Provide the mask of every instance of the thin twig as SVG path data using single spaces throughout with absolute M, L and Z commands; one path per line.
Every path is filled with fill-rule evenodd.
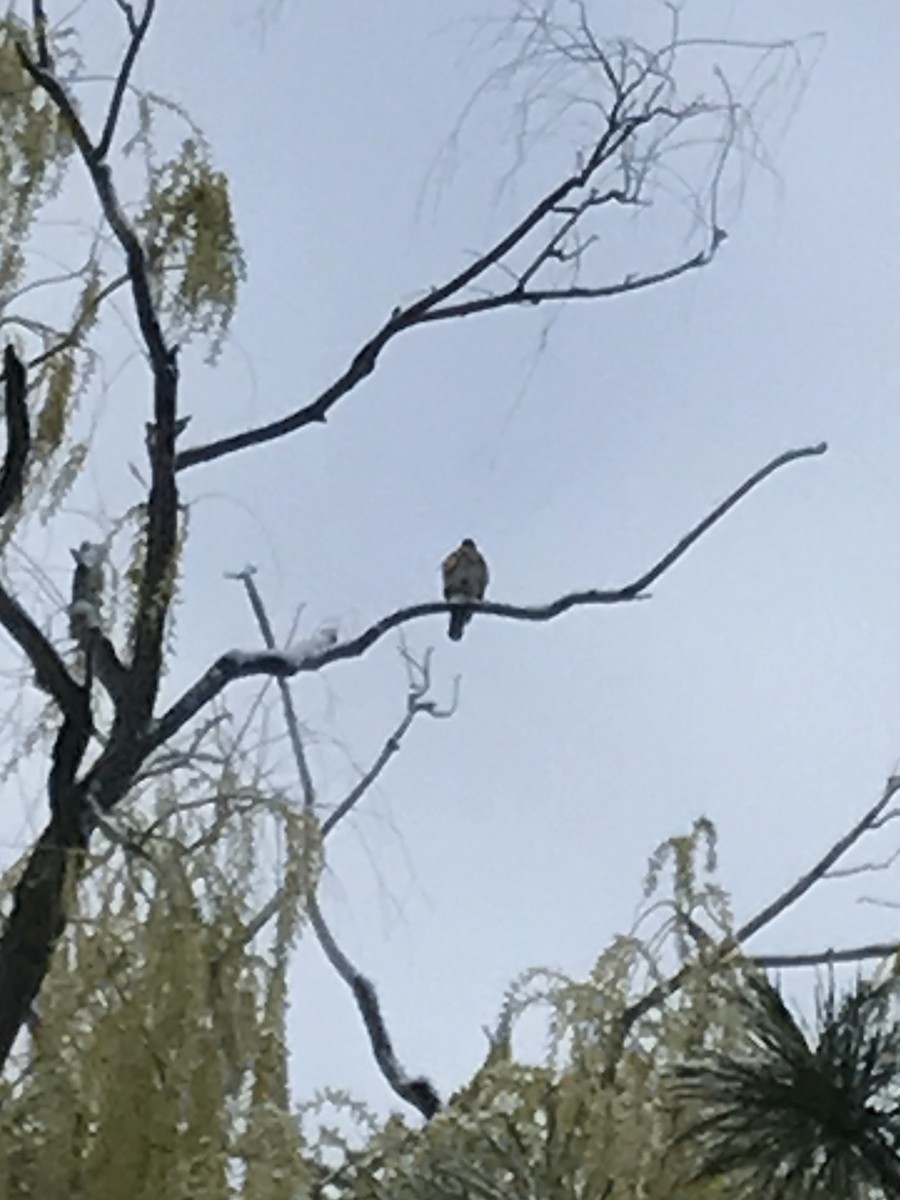
M 888 779 L 881 797 L 871 809 L 815 863 L 813 867 L 784 892 L 738 929 L 736 937 L 739 942 L 744 942 L 770 923 L 809 891 L 812 886 L 847 852 L 872 825 L 900 789 L 900 776 L 893 776 Z
M 126 16 L 131 37 L 129 45 L 117 76 L 106 119 L 101 136 L 96 148 L 96 157 L 100 161 L 106 158 L 110 148 L 119 116 L 125 92 L 138 54 L 154 14 L 156 0 L 147 0 L 143 16 L 139 23 L 135 23 L 133 12 L 130 5 L 119 3 Z
M 792 954 L 770 954 L 750 956 L 749 961 L 762 968 L 771 969 L 786 969 L 835 964 L 887 958 L 900 952 L 900 943 L 894 942 L 839 949 L 827 949 L 822 951 Z
M 459 679 L 455 680 L 453 701 L 445 708 L 439 708 L 434 702 L 424 699 L 431 687 L 430 670 L 430 653 L 428 653 L 423 664 L 416 663 L 409 655 L 405 655 L 410 673 L 410 681 L 406 714 L 386 740 L 377 758 L 344 799 L 335 808 L 323 822 L 321 831 L 323 841 L 343 819 L 348 815 L 379 778 L 392 758 L 400 749 L 402 741 L 418 715 L 425 714 L 435 719 L 447 719 L 455 713 L 458 700 Z
M 307 888 L 306 904 L 313 930 L 329 962 L 354 995 L 372 1046 L 374 1057 L 385 1079 L 395 1093 L 413 1106 L 427 1119 L 433 1117 L 442 1105 L 431 1083 L 423 1078 L 410 1078 L 397 1061 L 374 987 L 353 965 L 337 944 L 320 910 L 313 883 Z M 304 810 L 311 815 L 314 811 L 315 795 L 290 691 L 285 679 L 278 679 L 290 739 L 304 798 Z M 254 582 L 252 567 L 232 576 L 243 584 L 267 647 L 274 648 L 274 634 L 259 591 Z M 261 912 L 247 925 L 240 942 L 246 945 L 281 908 L 283 888 L 279 888 Z M 410 712 L 410 722 L 415 714 Z

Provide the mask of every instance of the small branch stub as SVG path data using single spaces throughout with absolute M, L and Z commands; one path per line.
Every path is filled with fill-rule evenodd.
M 104 545 L 84 541 L 72 554 L 76 564 L 72 587 L 72 601 L 69 607 L 70 634 L 81 645 L 91 633 L 101 629 L 101 612 L 104 584 L 104 564 L 106 553 Z

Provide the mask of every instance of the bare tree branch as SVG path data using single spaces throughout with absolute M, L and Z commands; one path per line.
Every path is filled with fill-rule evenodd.
M 315 791 L 302 743 L 299 723 L 289 685 L 283 677 L 277 681 L 290 742 L 300 778 L 305 813 L 310 816 L 314 815 Z M 250 567 L 229 577 L 242 582 L 268 650 L 273 650 L 276 644 L 273 630 L 260 594 L 254 580 L 255 568 Z
M 744 942 L 768 925 L 806 894 L 879 818 L 894 796 L 900 789 L 900 774 L 889 778 L 879 799 L 848 832 L 836 841 L 833 845 L 803 876 L 736 930 L 734 934 L 723 939 L 711 949 L 704 949 L 701 960 L 705 969 L 710 970 L 725 964 Z M 620 1034 L 622 1046 L 628 1032 L 642 1016 L 663 1004 L 680 990 L 698 965 L 698 960 L 689 960 L 678 970 L 624 1010 L 620 1019 Z M 615 1071 L 618 1058 L 614 1055 L 607 1070 L 607 1076 L 611 1078 Z
M 70 674 L 53 646 L 28 614 L 1 584 L 0 587 L 0 624 L 25 653 L 34 669 L 36 682 L 54 698 L 64 714 L 70 714 L 79 709 L 81 701 L 81 689 Z
M 36 681 L 54 697 L 65 715 L 70 716 L 80 712 L 82 701 L 81 690 L 70 675 L 53 646 L 18 602 L 0 584 L 0 623 L 25 653 L 34 668 Z M 7 443 L 0 475 L 0 519 L 20 500 L 31 442 L 29 420 L 26 400 L 27 386 L 25 369 L 11 344 L 4 350 L 5 416 Z
M 147 447 L 151 466 L 151 484 L 147 503 L 146 548 L 133 635 L 129 685 L 117 718 L 128 737 L 145 725 L 152 713 L 160 678 L 164 629 L 171 597 L 178 522 L 178 495 L 175 477 L 175 440 L 177 429 L 177 397 L 178 375 L 176 351 L 167 346 L 152 297 L 145 253 L 120 204 L 108 166 L 103 159 L 103 141 L 95 148 L 65 88 L 51 72 L 32 61 L 21 42 L 17 47 L 21 61 L 36 85 L 46 92 L 70 127 L 73 139 L 91 179 L 102 210 L 124 254 L 136 317 L 146 348 L 154 380 L 153 424 Z M 143 19 L 134 34 L 119 76 L 123 89 L 155 6 L 155 0 L 147 0 Z M 111 138 L 119 110 L 115 97 L 106 124 Z
M 332 407 L 371 374 L 385 346 L 399 334 L 414 327 L 515 306 L 574 300 L 594 300 L 657 286 L 710 263 L 727 236 L 719 224 L 719 198 L 726 161 L 741 148 L 741 134 L 754 133 L 751 113 L 773 80 L 758 80 L 748 104 L 737 97 L 720 70 L 712 70 L 723 95 L 711 98 L 704 91 L 689 99 L 681 97 L 674 67 L 678 52 L 705 46 L 731 52 L 793 53 L 797 75 L 803 62 L 793 42 L 771 44 L 682 37 L 676 12 L 663 45 L 655 50 L 628 39 L 603 40 L 591 29 L 585 9 L 579 6 L 575 20 L 555 17 L 549 4 L 512 17 L 508 26 L 519 51 L 480 86 L 464 113 L 464 121 L 477 99 L 501 79 L 505 82 L 534 68 L 537 78 L 533 92 L 526 91 L 519 110 L 521 126 L 516 137 L 517 165 L 521 166 L 534 139 L 528 116 L 532 108 L 545 108 L 549 92 L 559 100 L 541 128 L 555 127 L 574 108 L 591 114 L 588 125 L 579 121 L 572 170 L 544 193 L 511 228 L 463 268 L 407 306 L 401 306 L 359 350 L 346 370 L 314 399 L 277 420 L 180 451 L 176 461 L 178 471 L 278 439 L 311 424 L 325 422 Z M 650 206 L 650 182 L 665 173 L 665 158 L 688 147 L 713 147 L 712 163 L 699 195 L 674 170 L 666 176 L 679 180 L 691 199 L 692 235 L 701 231 L 702 247 L 681 255 L 663 269 L 581 283 L 577 271 L 597 237 L 584 231 L 584 218 L 604 205 Z M 554 279 L 553 267 L 569 263 L 565 284 Z M 672 133 L 691 125 L 691 132 L 676 142 Z M 506 288 L 493 287 L 498 275 L 509 281 Z M 751 138 L 754 152 L 759 153 L 758 139 Z
M 900 953 L 900 942 L 873 944 L 841 949 L 828 949 L 820 951 L 794 954 L 769 954 L 752 956 L 747 960 L 763 969 L 786 969 L 854 962 L 876 959 L 884 959 Z
M 315 886 L 311 884 L 308 889 L 306 901 L 312 927 L 329 962 L 353 993 L 368 1033 L 376 1061 L 390 1087 L 403 1099 L 414 1106 L 428 1120 L 440 1110 L 441 1102 L 430 1082 L 424 1078 L 410 1078 L 400 1066 L 393 1049 L 374 986 L 353 965 L 337 944 L 322 915 L 315 892 Z M 304 811 L 310 815 L 314 813 L 315 793 L 289 688 L 285 680 L 278 679 L 279 686 L 291 743 L 304 797 Z M 246 591 L 267 647 L 271 649 L 275 646 L 274 634 L 260 594 L 254 582 L 252 567 L 231 577 L 241 581 Z M 279 910 L 282 900 L 280 888 L 257 917 L 247 925 L 241 940 L 244 944 L 250 941 Z
M 720 231 L 713 230 L 706 249 L 667 269 L 603 286 L 543 288 L 528 287 L 535 270 L 506 268 L 515 280 L 506 291 L 473 298 L 466 291 L 498 268 L 537 231 L 541 230 L 547 247 L 537 260 L 538 266 L 549 260 L 558 244 L 558 229 L 542 230 L 546 222 L 559 219 L 571 229 L 571 212 L 582 213 L 604 201 L 599 193 L 588 191 L 587 197 L 580 197 L 604 166 L 615 159 L 638 130 L 658 120 L 686 120 L 701 110 L 693 105 L 676 112 L 665 106 L 653 106 L 627 117 L 617 109 L 610 116 L 585 163 L 552 189 L 506 234 L 468 266 L 405 308 L 396 308 L 382 328 L 359 350 L 347 370 L 312 402 L 277 421 L 180 452 L 176 460 L 177 471 L 256 445 L 278 439 L 307 425 L 324 422 L 334 404 L 372 373 L 386 344 L 403 331 L 421 325 L 519 305 L 531 306 L 550 301 L 602 298 L 650 287 L 709 263 L 721 242 Z M 567 207 L 567 201 L 574 196 L 576 205 Z M 609 193 L 605 198 L 618 198 L 619 193 Z
M 6 447 L 0 477 L 0 519 L 21 499 L 26 466 L 31 446 L 31 438 L 27 402 L 27 388 L 26 371 L 11 343 L 4 350 L 4 364 L 5 398 L 4 413 L 6 428 Z
M 49 70 L 51 66 L 47 35 L 47 19 L 43 0 L 32 0 L 32 19 L 35 32 L 38 65 L 45 70 Z
M 204 674 L 150 729 L 147 736 L 151 749 L 155 749 L 172 736 L 211 700 L 237 679 L 265 675 L 283 678 L 302 672 L 314 672 L 333 662 L 358 657 L 393 629 L 412 621 L 453 611 L 453 604 L 435 601 L 407 607 L 386 616 L 353 639 L 304 654 L 285 652 L 246 653 L 234 651 L 222 655 Z M 595 589 L 567 594 L 545 605 L 525 607 L 484 600 L 472 605 L 473 612 L 515 620 L 548 621 L 578 606 L 609 605 L 641 599 L 646 588 L 670 568 L 714 525 L 754 488 L 779 469 L 795 461 L 824 454 L 827 448 L 825 443 L 784 452 L 752 475 L 649 569 L 632 582 L 618 589 L 604 590 Z
M 96 148 L 96 158 L 101 161 L 106 158 L 112 142 L 126 89 L 139 51 L 154 14 L 156 0 L 147 0 L 143 16 L 140 22 L 136 24 L 131 6 L 127 4 L 119 4 L 125 14 L 131 36 L 131 40 L 120 68 L 115 84 L 102 134 Z
M 82 688 L 72 680 L 52 646 L 20 606 L 0 586 L 0 623 L 28 655 L 40 684 L 50 691 L 64 712 L 55 742 L 48 782 L 51 819 L 36 846 L 15 889 L 12 910 L 0 936 L 0 1066 L 5 1061 L 47 971 L 54 948 L 66 922 L 65 884 L 70 868 L 77 869 L 96 817 L 93 809 L 108 810 L 126 793 L 147 753 L 135 737 L 150 719 L 159 682 L 164 624 L 168 609 L 177 527 L 178 503 L 174 472 L 177 377 L 176 357 L 166 344 L 152 299 L 144 254 L 137 237 L 121 208 L 107 166 L 101 160 L 66 90 L 50 70 L 46 42 L 41 40 L 43 8 L 34 8 L 39 39 L 37 63 L 19 42 L 18 55 L 33 81 L 59 109 L 87 169 L 104 214 L 123 251 L 137 319 L 154 377 L 154 422 L 149 447 L 152 476 L 147 508 L 146 548 L 133 641 L 132 664 L 123 687 L 122 668 L 110 644 L 100 639 L 98 655 L 86 653 L 86 683 Z M 117 702 L 113 734 L 85 781 L 77 778 L 92 731 L 90 703 L 91 678 L 97 668 Z M 6 355 L 5 364 L 15 394 L 16 366 Z M 17 408 L 7 406 L 8 431 Z M 117 110 L 111 112 L 110 128 L 114 128 Z M 149 0 L 144 18 L 156 2 Z M 127 80 L 130 65 L 119 78 Z
M 770 923 L 809 891 L 816 882 L 825 876 L 829 870 L 858 840 L 870 828 L 900 789 L 900 776 L 893 776 L 888 779 L 882 795 L 867 813 L 819 859 L 817 863 L 779 896 L 739 928 L 736 935 L 737 941 L 744 942 Z
M 323 841 L 352 810 L 378 779 L 392 758 L 399 750 L 403 739 L 418 715 L 426 714 L 436 719 L 446 719 L 454 714 L 458 700 L 458 678 L 455 684 L 453 701 L 447 708 L 441 708 L 426 697 L 431 688 L 430 668 L 431 652 L 427 651 L 423 664 L 416 663 L 406 654 L 410 675 L 406 714 L 386 740 L 378 756 L 358 782 L 322 823 Z
M 61 842 L 58 830 L 50 824 L 44 831 L 31 854 L 24 872 L 14 891 L 13 906 L 0 939 L 0 1065 L 5 1063 L 20 1029 L 25 1023 L 42 984 L 52 951 L 66 924 L 64 896 L 68 865 L 76 846 Z

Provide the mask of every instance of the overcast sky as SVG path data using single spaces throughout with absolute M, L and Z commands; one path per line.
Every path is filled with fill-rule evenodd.
M 540 350 L 544 313 L 512 312 L 409 333 L 390 346 L 373 377 L 340 403 L 328 424 L 185 474 L 182 486 L 195 514 L 173 692 L 226 647 L 254 647 L 257 635 L 239 590 L 221 577 L 251 560 L 279 630 L 304 603 L 303 630 L 335 617 L 347 633 L 402 605 L 438 595 L 440 559 L 464 536 L 474 536 L 490 561 L 493 598 L 535 604 L 576 588 L 628 583 L 753 470 L 784 449 L 828 439 L 829 455 L 779 473 L 695 548 L 638 606 L 579 611 L 545 625 L 476 618 L 458 646 L 446 641 L 444 617 L 409 627 L 411 648 L 433 647 L 437 697 L 448 697 L 461 675 L 460 709 L 451 721 L 418 723 L 380 785 L 334 836 L 321 898 L 336 937 L 379 989 L 400 1060 L 448 1093 L 473 1071 L 510 979 L 537 963 L 582 975 L 614 934 L 631 926 L 648 854 L 703 813 L 720 829 L 722 878 L 742 919 L 795 879 L 875 798 L 899 756 L 900 270 L 899 24 L 891 0 L 754 0 L 753 5 L 696 0 L 687 6 L 690 33 L 777 40 L 823 30 L 828 39 L 788 129 L 770 128 L 777 177 L 755 170 L 714 265 L 650 293 L 568 309 Z M 337 376 L 395 306 L 450 275 L 554 181 L 560 150 L 548 142 L 510 190 L 495 191 L 509 154 L 508 96 L 493 96 L 460 144 L 453 174 L 433 167 L 491 58 L 439 0 L 285 2 L 261 25 L 262 0 L 163 0 L 137 79 L 183 102 L 206 132 L 228 176 L 250 271 L 230 345 L 215 372 L 188 358 L 182 395 L 195 442 L 288 413 Z M 403 713 L 406 683 L 395 642 L 388 638 L 365 657 L 296 684 L 297 707 L 316 736 L 313 758 L 322 804 L 338 801 Z M 351 999 L 308 939 L 295 954 L 291 1022 L 297 1097 L 326 1084 L 348 1087 L 383 1109 L 389 1102 Z M 893 873 L 861 882 L 827 884 L 752 950 L 815 949 L 894 936 L 894 915 L 855 902 L 861 893 L 895 896 Z M 595 5 L 603 34 L 636 33 L 649 5 Z M 678 252 L 649 214 L 647 246 Z M 482 0 L 471 16 L 502 18 L 507 0 Z M 106 19 L 113 5 L 92 0 L 85 20 Z

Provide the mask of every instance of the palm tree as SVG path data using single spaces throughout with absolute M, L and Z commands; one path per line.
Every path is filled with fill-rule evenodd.
M 677 1138 L 693 1182 L 717 1178 L 728 1194 L 755 1200 L 870 1200 L 900 1197 L 900 1025 L 892 1012 L 899 982 L 894 979 L 876 987 L 857 980 L 854 990 L 837 999 L 833 981 L 817 998 L 814 1036 L 810 1039 L 789 1011 L 777 989 L 764 976 L 743 977 L 735 1002 L 741 1022 L 738 1048 L 712 1050 L 674 1069 L 671 1082 L 676 1097 L 684 1102 L 686 1124 Z

